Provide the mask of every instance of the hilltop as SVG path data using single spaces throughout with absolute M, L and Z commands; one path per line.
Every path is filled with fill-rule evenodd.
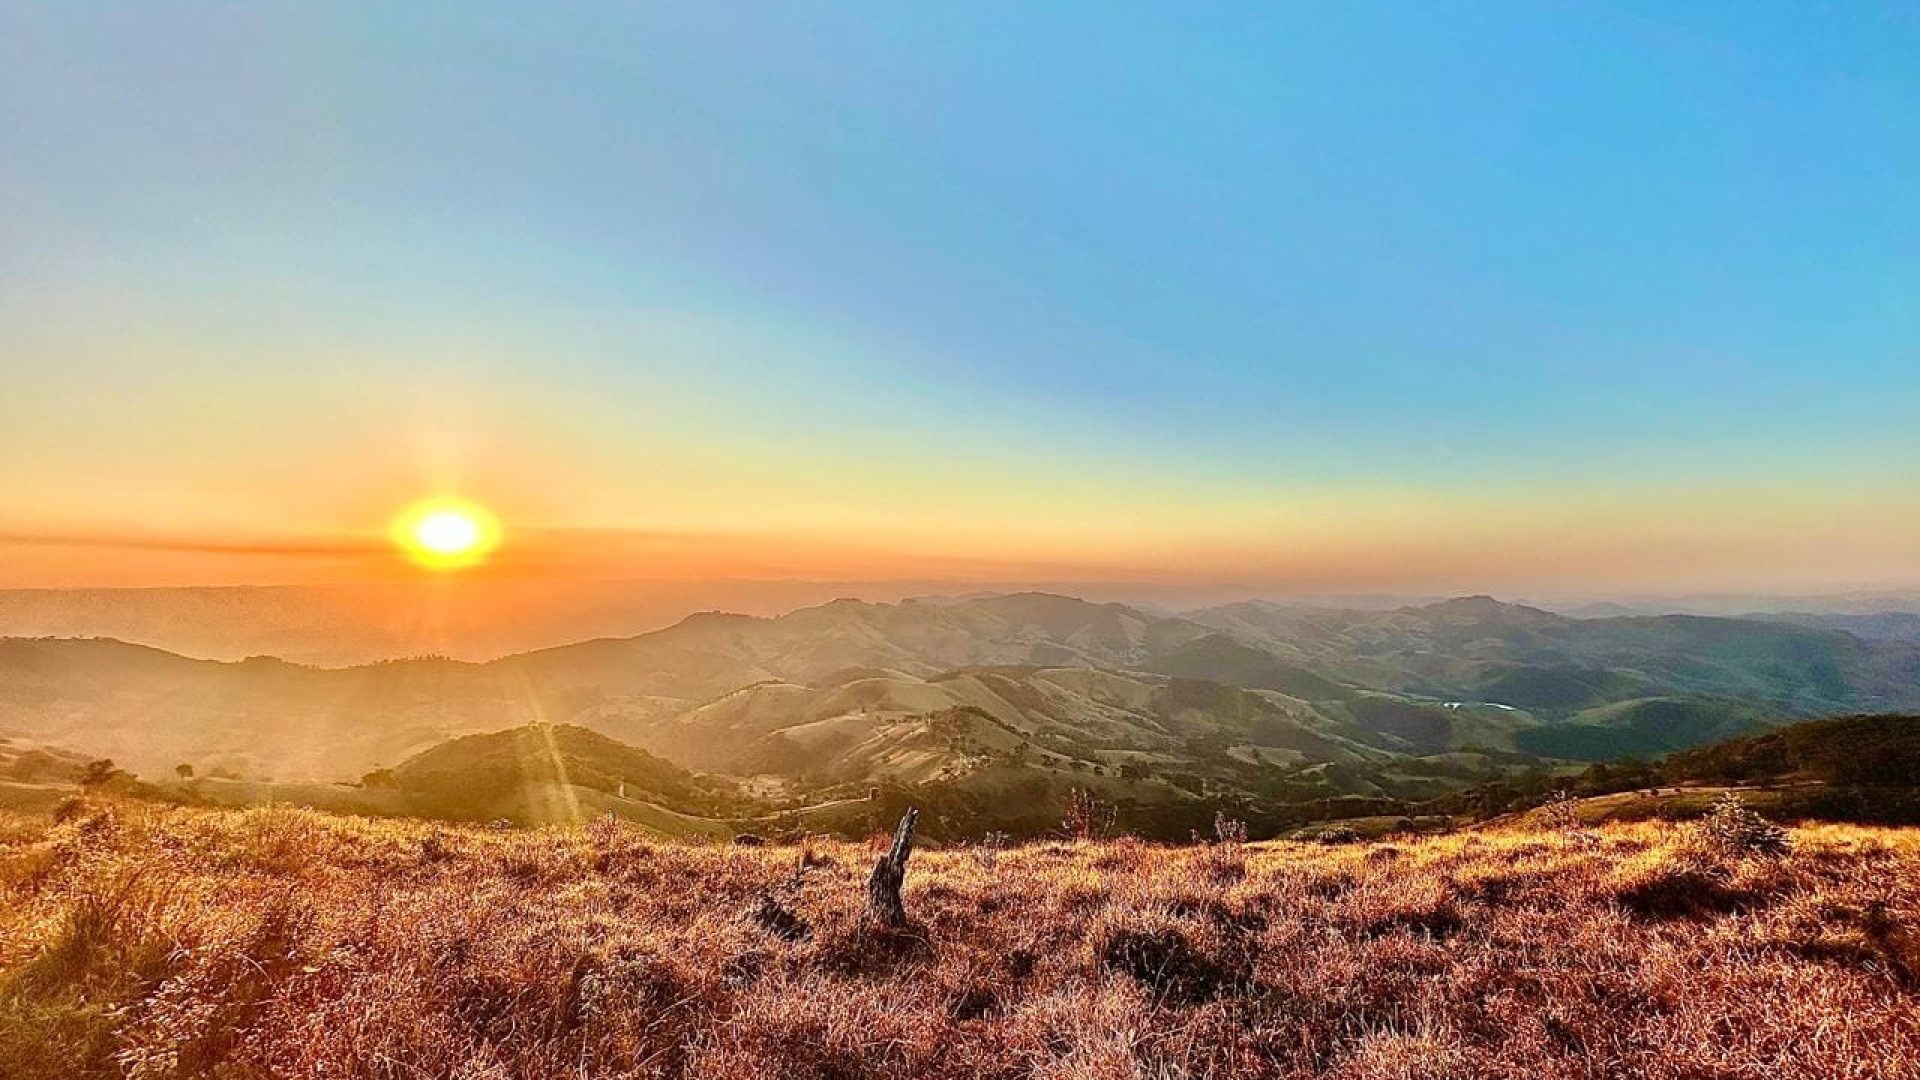
M 423 817 L 477 820 L 505 819 L 532 823 L 579 820 L 593 812 L 579 805 L 585 795 L 648 805 L 681 815 L 712 817 L 747 814 L 754 806 L 731 784 L 690 773 L 648 753 L 579 727 L 539 725 L 456 738 L 409 758 L 387 775 L 374 777 L 377 786 L 390 786 L 401 794 L 405 813 Z
M 1360 1080 L 1581 1077 L 1602 1063 L 1609 1077 L 1905 1078 L 1920 1061 L 1914 999 L 1920 976 L 1920 841 L 1913 832 L 1841 827 L 1795 829 L 1781 858 L 1702 848 L 1693 829 L 1652 823 L 1577 832 L 1525 829 L 1336 846 L 1290 843 L 1166 848 L 1122 840 L 920 852 L 909 865 L 904 929 L 861 921 L 870 848 L 826 841 L 799 848 L 659 844 L 621 824 L 520 832 L 337 818 L 297 810 L 195 811 L 96 801 L 67 810 L 62 823 L 0 816 L 0 1076 L 604 1076 L 774 1078 L 1223 1076 Z

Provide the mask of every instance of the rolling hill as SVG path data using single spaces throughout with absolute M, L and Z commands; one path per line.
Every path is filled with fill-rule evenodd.
M 1036 593 L 880 604 L 842 600 L 769 618 L 708 612 L 638 637 L 600 639 L 476 664 L 429 657 L 331 669 L 262 658 L 214 663 L 106 639 L 0 639 L 0 734 L 61 744 L 158 776 L 181 762 L 246 777 L 333 781 L 392 766 L 451 737 L 535 724 L 573 723 L 640 747 L 684 769 L 755 778 L 788 792 L 855 783 L 989 785 L 1034 774 L 1137 787 L 1142 798 L 1416 797 L 1479 781 L 1519 763 L 1660 754 L 1810 714 L 1920 708 L 1920 648 L 1779 622 L 1681 615 L 1579 619 L 1478 596 L 1382 612 L 1242 602 L 1176 616 Z
M 954 778 L 995 765 L 1174 781 L 1194 793 L 1213 788 L 1257 792 L 1287 787 L 1325 788 L 1324 765 L 1344 765 L 1387 782 L 1401 759 L 1454 748 L 1443 745 L 1416 745 L 1384 725 L 1371 725 L 1361 702 L 1390 700 L 1360 695 L 1355 702 L 1320 705 L 1270 691 L 1158 675 L 1083 668 L 970 668 L 921 679 L 901 674 L 869 675 L 815 687 L 777 681 L 755 684 L 665 720 L 625 724 L 617 708 L 582 713 L 579 722 L 618 734 L 690 768 L 734 774 L 772 774 L 815 785 L 871 780 L 912 783 Z M 1433 710 L 1442 725 L 1456 717 Z
M 1579 619 L 1480 596 L 1385 612 L 1313 609 L 1255 601 L 1196 611 L 1187 616 L 1336 680 L 1379 689 L 1449 698 L 1500 701 L 1558 717 L 1610 702 L 1668 695 L 1734 696 L 1797 715 L 1910 708 L 1920 699 L 1920 648 L 1897 641 L 1867 641 L 1843 631 L 1750 619 L 1673 615 Z
M 398 791 L 407 812 L 420 816 L 477 820 L 507 819 L 522 822 L 578 822 L 595 815 L 592 807 L 582 808 L 583 798 L 603 805 L 610 801 L 634 803 L 681 817 L 714 819 L 751 814 L 759 805 L 741 794 L 735 785 L 687 772 L 651 754 L 578 726 L 541 724 L 455 738 L 413 756 L 377 779 Z
M 1517 733 L 1516 742 L 1521 749 L 1539 756 L 1584 761 L 1604 761 L 1627 757 L 1649 758 L 1764 728 L 1772 715 L 1765 707 L 1734 699 L 1670 697 L 1655 697 L 1616 702 L 1580 711 L 1566 723 L 1544 725 Z
M 146 776 L 170 775 L 176 763 L 190 763 L 199 771 L 285 778 L 340 779 L 393 763 L 452 734 L 501 728 L 541 719 L 544 705 L 488 668 L 439 659 L 396 661 L 345 669 L 315 668 L 267 658 L 230 662 L 199 660 L 107 639 L 0 639 L 0 733 L 57 743 L 114 760 Z

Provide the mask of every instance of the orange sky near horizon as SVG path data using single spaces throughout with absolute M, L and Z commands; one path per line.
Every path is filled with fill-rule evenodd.
M 1127 581 L 1168 585 L 1244 584 L 1251 591 L 1280 594 L 1359 592 L 1590 594 L 1704 590 L 1803 591 L 1912 586 L 1914 550 L 1901 539 L 1920 532 L 1920 505 L 1869 496 L 1788 497 L 1757 492 L 1672 492 L 1658 497 L 1596 494 L 1526 505 L 1402 492 L 1397 498 L 1299 500 L 1286 510 L 1195 505 L 1173 510 L 1158 504 L 1054 514 L 893 515 L 833 529 L 808 520 L 754 530 L 550 526 L 516 519 L 505 509 L 503 543 L 482 566 L 438 571 L 414 565 L 388 537 L 382 519 L 302 534 L 246 526 L 203 533 L 142 526 L 0 531 L 0 588 L 336 583 L 468 578 L 568 582 L 595 580 L 755 580 L 1016 582 Z

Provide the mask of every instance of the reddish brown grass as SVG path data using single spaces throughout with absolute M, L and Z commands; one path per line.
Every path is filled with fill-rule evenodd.
M 816 842 L 809 849 L 659 844 L 622 825 L 521 833 L 327 817 L 297 810 L 193 811 L 123 804 L 0 823 L 0 1077 L 682 1077 L 745 1078 L 982 1077 L 1697 1078 L 1920 1077 L 1920 834 L 1844 827 L 1797 829 L 1783 858 L 1715 860 L 1676 826 L 1612 826 L 1584 838 L 1521 831 L 1337 846 L 1298 844 L 1161 848 L 1125 841 L 1011 847 L 984 861 L 969 852 L 916 854 L 907 880 L 908 927 L 890 930 L 860 921 L 870 855 L 865 846 Z

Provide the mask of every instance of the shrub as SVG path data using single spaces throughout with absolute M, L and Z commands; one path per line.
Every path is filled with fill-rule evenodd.
M 1165 925 L 1151 928 L 1130 927 L 1113 929 L 1096 945 L 1096 958 L 1102 967 L 1128 975 L 1146 987 L 1155 997 L 1170 1002 L 1190 1005 L 1208 1001 L 1228 993 L 1248 979 L 1247 972 L 1219 963 L 1177 927 Z
M 78 818 L 90 808 L 90 804 L 86 798 L 80 795 L 69 795 L 60 800 L 52 809 L 51 818 L 55 824 L 65 824 Z
M 1545 829 L 1562 832 L 1572 832 L 1583 828 L 1584 824 L 1578 812 L 1580 800 L 1564 789 L 1554 792 L 1534 813 L 1540 825 Z
M 87 762 L 79 779 L 80 785 L 85 788 L 97 788 L 105 785 L 124 774 L 111 759 L 100 759 Z
M 1090 842 L 1105 839 L 1114 824 L 1117 811 L 1113 805 L 1099 801 L 1088 790 L 1076 788 L 1070 793 L 1061 828 L 1069 839 Z
M 1216 811 L 1213 828 L 1215 841 L 1224 844 L 1244 844 L 1248 838 L 1248 830 L 1245 822 L 1228 817 L 1224 812 Z
M 1007 847 L 1010 841 L 1009 833 L 989 830 L 972 850 L 973 857 L 982 870 L 989 874 L 994 873 L 997 868 L 1000 852 Z
M 1785 830 L 1749 808 L 1736 793 L 1728 792 L 1715 802 L 1707 814 L 1694 825 L 1693 841 L 1703 850 L 1718 857 L 1735 859 L 1747 857 L 1780 858 L 1789 852 L 1791 842 Z
M 422 861 L 431 863 L 444 861 L 453 857 L 454 852 L 443 830 L 433 829 L 419 840 L 419 856 Z
M 1532 815 L 1542 828 L 1558 833 L 1577 846 L 1592 847 L 1598 843 L 1599 836 L 1579 814 L 1581 799 L 1564 789 L 1553 793 L 1544 804 L 1535 810 Z
M 757 926 L 781 940 L 792 942 L 804 940 L 811 935 L 811 928 L 806 921 L 792 910 L 779 902 L 770 892 L 762 895 L 760 902 L 753 915 L 753 920 Z

